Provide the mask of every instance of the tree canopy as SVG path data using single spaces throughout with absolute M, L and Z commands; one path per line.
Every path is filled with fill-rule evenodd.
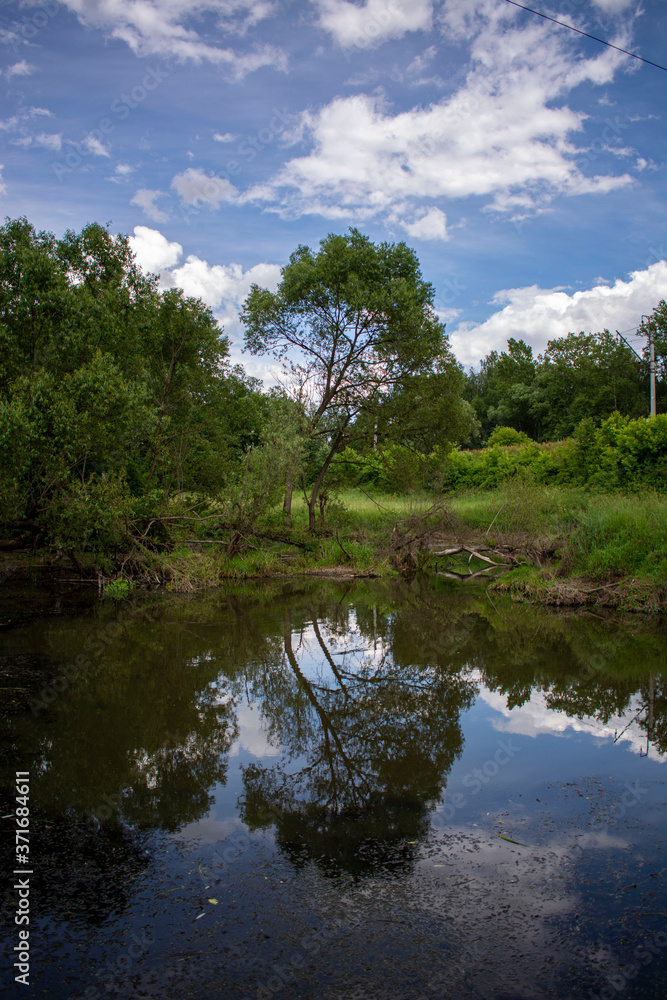
M 287 391 L 304 406 L 307 417 L 305 437 L 324 437 L 328 443 L 309 499 L 310 527 L 314 527 L 317 495 L 333 457 L 350 440 L 352 422 L 361 416 L 376 415 L 382 404 L 407 379 L 433 372 L 433 365 L 458 367 L 448 349 L 444 328 L 434 310 L 434 288 L 423 279 L 416 254 L 403 243 L 376 245 L 352 227 L 346 235 L 330 235 L 321 241 L 318 254 L 306 246 L 299 246 L 282 272 L 282 281 L 275 293 L 254 284 L 242 310 L 246 348 L 254 354 L 270 353 L 282 362 Z

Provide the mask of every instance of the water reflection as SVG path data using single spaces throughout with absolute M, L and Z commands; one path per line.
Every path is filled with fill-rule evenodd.
M 313 857 L 332 870 L 371 871 L 382 865 L 404 867 L 427 830 L 429 809 L 439 797 L 449 769 L 463 746 L 459 715 L 473 702 L 476 683 L 449 665 L 433 662 L 426 668 L 412 656 L 401 662 L 390 645 L 393 621 L 362 606 L 357 614 L 340 605 L 332 612 L 310 605 L 307 621 L 294 622 L 286 611 L 283 623 L 283 657 L 266 663 L 262 672 L 254 676 L 253 695 L 261 700 L 269 731 L 284 749 L 284 760 L 269 767 L 253 763 L 244 769 L 245 792 L 240 815 L 251 829 L 276 825 L 278 841 L 295 860 Z
M 631 627 L 590 617 L 547 615 L 525 606 L 491 604 L 486 597 L 384 585 L 358 587 L 348 596 L 341 585 L 327 584 L 317 600 L 309 587 L 255 588 L 250 595 L 232 593 L 196 601 L 156 600 L 117 634 L 98 661 L 35 719 L 29 712 L 11 719 L 5 742 L 32 770 L 35 803 L 48 814 L 92 819 L 104 826 L 122 821 L 136 828 L 175 831 L 204 817 L 212 806 L 214 788 L 226 784 L 230 748 L 238 736 L 238 709 L 243 702 L 260 705 L 266 737 L 281 756 L 245 766 L 240 816 L 251 829 L 276 825 L 278 840 L 296 858 L 306 855 L 357 871 L 400 858 L 390 848 L 419 840 L 463 745 L 460 718 L 474 701 L 480 683 L 503 701 L 508 713 L 540 695 L 548 711 L 603 724 L 619 719 L 659 754 L 667 750 L 667 693 L 659 670 L 664 660 L 664 637 L 648 624 L 632 621 Z M 52 620 L 4 635 L 2 651 L 5 664 L 30 662 L 31 656 L 65 663 L 118 612 L 101 606 L 90 616 Z
M 6 631 L 0 643 L 0 666 L 33 696 L 94 640 L 113 634 L 89 667 L 37 714 L 16 711 L 4 721 L 2 814 L 10 813 L 14 768 L 30 769 L 37 918 L 88 927 L 110 922 L 138 933 L 152 913 L 151 933 L 163 937 L 147 961 L 147 976 L 165 953 L 180 973 L 183 956 L 193 955 L 192 979 L 182 996 L 209 996 L 200 982 L 202 948 L 211 953 L 211 983 L 233 966 L 244 985 L 228 997 L 257 995 L 257 972 L 242 964 L 255 948 L 293 946 L 337 908 L 375 921 L 375 961 L 381 961 L 386 905 L 397 928 L 389 950 L 405 945 L 404 977 L 411 977 L 418 948 L 422 993 L 408 984 L 399 996 L 451 995 L 441 983 L 479 980 L 481 995 L 492 995 L 509 945 L 527 959 L 525 978 L 532 978 L 553 940 L 561 955 L 570 955 L 583 921 L 588 950 L 637 890 L 630 921 L 665 908 L 649 898 L 659 866 L 652 833 L 643 833 L 641 810 L 619 817 L 624 784 L 652 766 L 651 803 L 659 801 L 655 772 L 667 748 L 664 632 L 647 621 L 554 614 L 418 581 L 413 584 L 260 584 L 189 600 L 166 596 L 144 599 L 130 619 L 121 608 L 93 604 Z M 601 773 L 589 740 L 537 752 L 537 735 L 569 730 L 635 750 L 634 769 L 607 754 Z M 516 759 L 477 791 L 466 770 L 485 766 L 497 750 L 499 731 L 524 736 Z M 360 981 L 369 967 L 366 932 L 344 942 Z M 571 974 L 598 988 L 597 975 L 587 956 Z M 228 831 L 242 827 L 245 836 L 227 863 Z M 560 985 L 549 993 L 526 990 L 516 996 L 580 996 Z M 10 838 L 3 838 L 1 864 L 11 871 Z M 215 830 L 223 841 L 208 850 L 203 830 Z M 442 960 L 437 976 L 431 968 L 434 945 Z M 561 771 L 577 782 L 558 786 Z M 55 972 L 50 995 L 60 998 Z

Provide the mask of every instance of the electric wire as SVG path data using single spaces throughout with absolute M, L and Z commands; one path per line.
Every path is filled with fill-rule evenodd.
M 505 1 L 517 7 L 537 15 L 552 22 L 614 49 L 620 52 L 667 72 L 667 67 L 661 65 L 632 52 L 591 34 L 534 9 L 512 0 Z

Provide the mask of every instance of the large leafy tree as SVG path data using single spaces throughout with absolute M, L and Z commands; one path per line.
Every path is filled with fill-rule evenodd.
M 314 530 L 318 495 L 333 458 L 350 439 L 352 424 L 361 415 L 376 412 L 382 401 L 407 377 L 427 372 L 446 350 L 444 329 L 433 310 L 434 288 L 423 280 L 416 254 L 403 243 L 377 245 L 353 227 L 346 235 L 330 235 L 321 241 L 317 254 L 302 244 L 291 256 L 275 294 L 254 284 L 242 310 L 246 348 L 254 354 L 271 353 L 282 362 L 287 390 L 303 404 L 307 418 L 305 433 L 306 439 L 320 438 L 326 442 L 309 498 L 309 527 Z
M 42 538 L 67 551 L 70 547 L 106 551 L 125 540 L 132 495 L 167 493 L 175 488 L 218 490 L 236 459 L 259 435 L 262 416 L 258 397 L 240 369 L 231 372 L 227 361 L 228 343 L 207 307 L 176 289 L 160 293 L 156 279 L 140 272 L 126 236 L 115 236 L 97 224 L 88 225 L 79 233 L 67 232 L 62 239 L 36 231 L 25 218 L 0 226 L 0 523 L 9 534 L 30 531 L 34 545 Z M 27 535 L 0 540 L 0 548 L 21 548 Z

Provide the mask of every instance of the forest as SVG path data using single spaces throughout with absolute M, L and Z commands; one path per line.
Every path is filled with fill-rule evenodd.
M 627 533 L 638 535 L 637 510 L 657 528 L 667 517 L 662 494 L 667 483 L 667 303 L 657 303 L 650 318 L 656 352 L 658 416 L 648 419 L 649 363 L 610 331 L 572 333 L 552 341 L 538 357 L 522 338 L 480 360 L 479 370 L 465 372 L 454 356 L 434 306 L 435 289 L 423 279 L 417 257 L 404 243 L 374 244 L 356 229 L 323 238 L 317 251 L 300 245 L 291 256 L 275 293 L 253 285 L 242 310 L 245 351 L 282 365 L 281 383 L 267 390 L 230 359 L 230 342 L 208 307 L 175 288 L 160 290 L 157 276 L 141 273 L 126 238 L 96 223 L 58 238 L 23 219 L 7 219 L 0 232 L 0 549 L 8 560 L 31 560 L 100 579 L 120 593 L 134 581 L 164 581 L 176 589 L 209 585 L 224 577 L 299 570 L 308 564 L 399 569 L 397 543 L 414 552 L 413 569 L 428 537 L 476 537 L 493 517 L 495 533 L 537 532 L 570 545 L 579 537 L 579 565 L 572 549 L 563 562 L 586 575 L 661 574 L 667 553 L 647 552 L 594 566 L 599 550 L 624 549 Z

